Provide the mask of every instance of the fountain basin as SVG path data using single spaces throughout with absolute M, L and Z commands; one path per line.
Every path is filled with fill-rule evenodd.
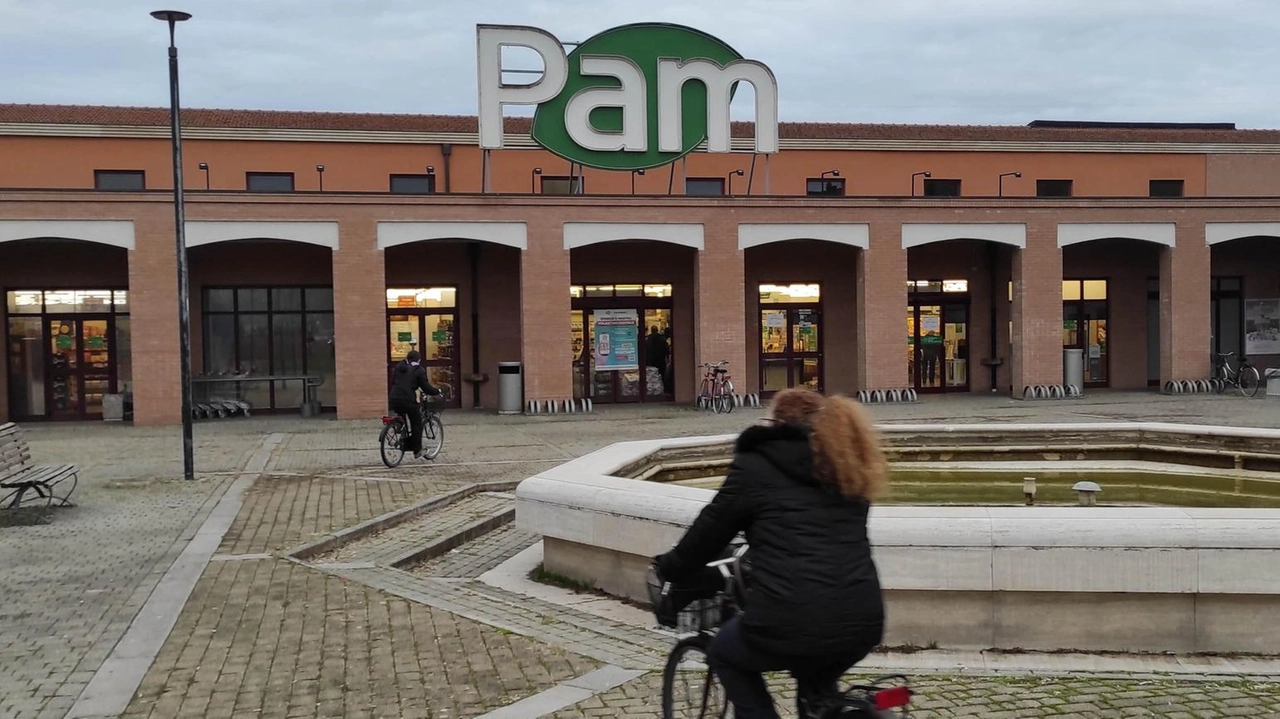
M 873 508 L 869 529 L 888 604 L 887 644 L 1004 649 L 1273 653 L 1280 644 L 1280 508 L 1134 506 L 937 506 L 880 504 Z M 630 599 L 644 600 L 643 573 L 650 557 L 671 547 L 714 493 L 709 489 L 645 480 L 680 465 L 725 461 L 733 435 L 619 443 L 526 479 L 517 488 L 517 525 L 543 536 L 545 568 Z M 908 444 L 923 448 L 981 448 L 989 454 L 1014 445 L 1010 461 L 1067 464 L 1060 456 L 1068 443 L 1081 462 L 1104 462 L 1080 438 L 1094 437 L 1099 451 L 1131 453 L 1122 461 L 1144 463 L 1190 456 L 1197 467 L 1218 467 L 1262 475 L 1265 467 L 1280 467 L 1280 431 L 1128 423 L 1118 425 L 917 425 L 881 427 L 896 458 L 922 456 Z

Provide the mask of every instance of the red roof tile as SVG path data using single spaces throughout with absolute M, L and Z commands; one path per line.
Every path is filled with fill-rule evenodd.
M 1280 130 L 1155 129 L 1145 128 L 1069 128 L 1010 126 L 868 124 L 862 123 L 782 123 L 778 126 L 781 139 L 839 139 L 997 141 L 1232 143 L 1280 144 Z M 476 116 L 388 114 L 192 108 L 183 111 L 183 126 L 210 128 L 342 130 L 475 133 L 477 129 Z M 0 104 L 0 123 L 129 126 L 167 126 L 169 120 L 167 108 L 10 104 Z M 507 132 L 528 133 L 531 122 L 528 118 L 505 118 Z M 734 122 L 731 130 L 734 137 L 752 137 L 752 123 Z

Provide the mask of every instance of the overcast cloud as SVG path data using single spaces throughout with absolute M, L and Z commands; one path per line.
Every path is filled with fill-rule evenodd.
M 165 30 L 147 14 L 167 2 L 196 16 L 179 28 L 184 106 L 197 107 L 471 114 L 476 112 L 475 27 L 476 23 L 530 24 L 551 31 L 563 41 L 581 41 L 595 32 L 629 22 L 662 21 L 691 25 L 721 38 L 745 56 L 768 64 L 778 77 L 782 120 L 962 124 L 1023 124 L 1036 118 L 1141 121 L 1233 121 L 1244 127 L 1280 127 L 1280 2 L 1273 0 L 579 0 L 0 0 L 0 102 L 167 106 Z M 735 101 L 735 117 L 749 119 L 748 103 Z

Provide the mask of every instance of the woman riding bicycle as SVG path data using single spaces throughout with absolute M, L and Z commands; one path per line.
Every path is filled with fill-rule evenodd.
M 726 622 L 711 644 L 708 661 L 721 681 L 739 719 L 778 718 L 762 672 L 787 670 L 796 678 L 801 698 L 833 691 L 840 676 L 869 653 L 882 640 L 884 615 L 881 591 L 867 536 L 867 518 L 871 500 L 886 482 L 887 465 L 875 431 L 858 406 L 845 397 L 824 397 L 806 389 L 780 391 L 773 401 L 762 426 L 749 427 L 737 439 L 734 458 L 723 485 L 673 550 L 654 559 L 659 576 L 676 583 L 696 576 L 706 563 L 715 559 L 739 531 L 745 531 L 750 548 L 750 570 L 744 612 Z

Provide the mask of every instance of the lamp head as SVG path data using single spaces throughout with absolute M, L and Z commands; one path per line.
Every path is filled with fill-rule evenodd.
M 316 171 L 319 172 L 324 172 L 325 168 L 323 164 L 317 164 L 316 167 Z
M 533 174 L 537 175 L 541 175 L 543 171 L 541 167 L 537 167 L 533 169 Z
M 198 169 L 205 171 L 209 170 L 209 166 L 206 162 L 202 162 L 198 164 Z
M 191 19 L 192 15 L 183 11 L 169 10 L 159 10 L 149 13 L 152 17 L 158 20 L 174 23 L 185 21 Z
M 433 175 L 435 171 L 435 170 L 434 166 L 427 166 L 426 169 L 426 173 L 429 175 Z

